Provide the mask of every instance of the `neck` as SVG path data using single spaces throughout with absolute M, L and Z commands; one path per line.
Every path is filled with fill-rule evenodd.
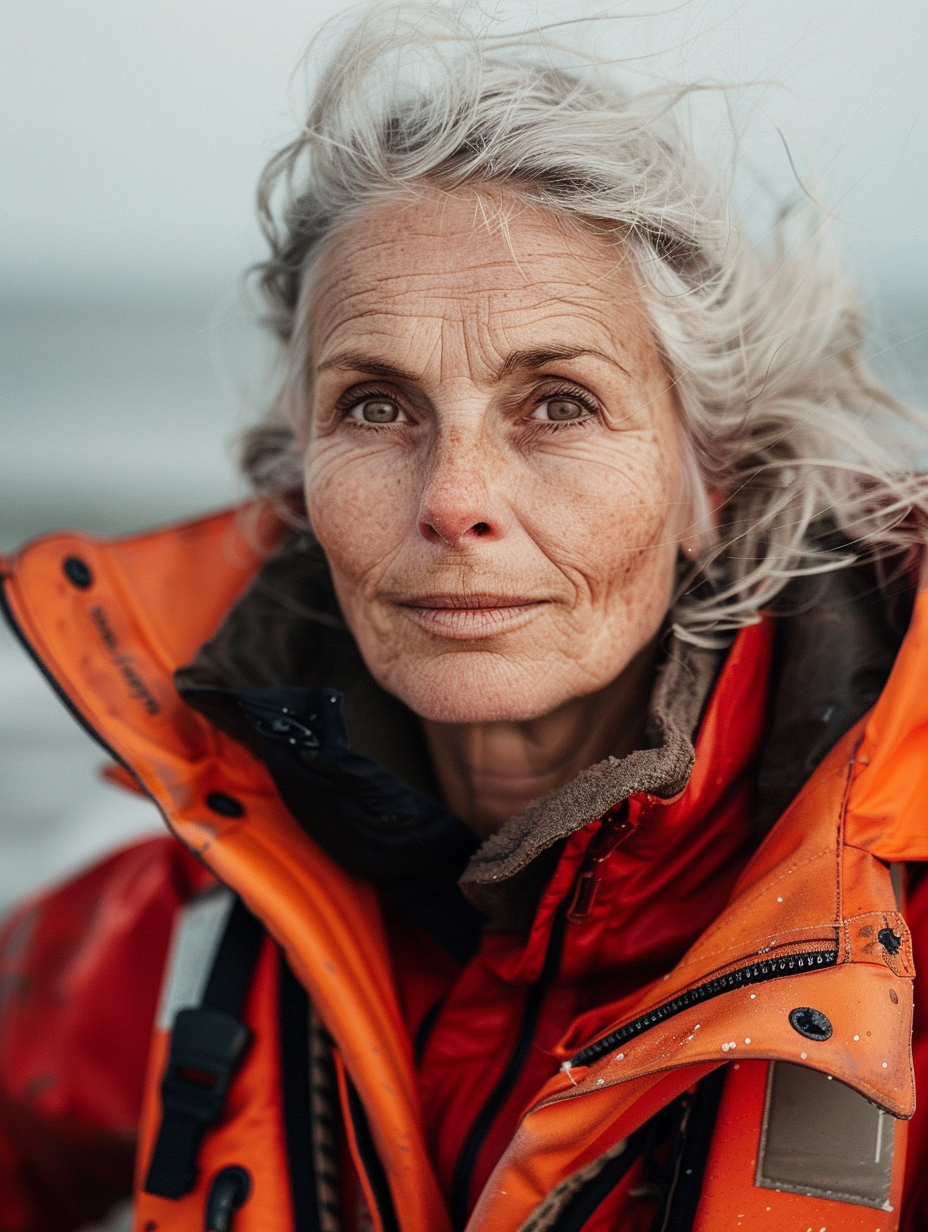
M 436 777 L 445 801 L 482 839 L 497 831 L 510 818 L 538 798 L 571 781 L 578 773 L 611 755 L 620 757 L 641 746 L 657 648 L 656 640 L 641 650 L 616 679 L 599 692 L 568 701 L 546 716 L 522 722 L 503 721 L 450 724 L 422 721 Z

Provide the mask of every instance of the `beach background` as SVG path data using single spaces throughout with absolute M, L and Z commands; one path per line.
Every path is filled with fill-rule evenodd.
M 118 535 L 220 506 L 243 495 L 233 466 L 235 436 L 265 404 L 269 350 L 236 289 L 240 272 L 263 253 L 253 214 L 253 188 L 263 162 L 294 129 L 305 75 L 293 69 L 309 39 L 342 5 L 288 0 L 165 0 L 11 3 L 0 6 L 0 362 L 0 551 L 60 526 Z M 928 9 L 923 0 L 777 0 L 690 0 L 670 6 L 573 6 L 584 22 L 581 41 L 605 58 L 623 59 L 636 80 L 664 75 L 733 85 L 739 155 L 751 174 L 734 186 L 749 216 L 760 219 L 770 195 L 797 196 L 797 178 L 835 207 L 835 234 L 874 323 L 870 356 L 895 392 L 928 405 L 928 77 L 921 62 L 928 42 Z M 102 753 L 75 725 L 5 627 L 0 629 L 0 907 L 161 824 L 151 804 L 102 782 Z M 498 30 L 558 18 L 554 5 L 505 4 L 471 9 Z M 708 154 L 731 155 L 725 110 L 717 97 L 695 121 Z

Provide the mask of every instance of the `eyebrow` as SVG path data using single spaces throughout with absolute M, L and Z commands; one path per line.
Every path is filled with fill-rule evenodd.
M 551 362 L 571 360 L 585 356 L 594 356 L 626 371 L 618 361 L 602 352 L 586 347 L 556 346 L 552 347 L 515 350 L 509 354 L 497 373 L 498 380 L 521 370 L 541 368 Z
M 343 351 L 317 365 L 318 372 L 334 369 L 348 370 L 362 372 L 375 376 L 403 381 L 416 381 L 415 374 L 384 361 L 357 351 Z
M 494 375 L 496 379 L 502 379 L 519 371 L 538 369 L 552 362 L 570 360 L 589 355 L 599 358 L 618 368 L 628 376 L 627 370 L 612 357 L 600 351 L 584 347 L 554 346 L 540 348 L 520 349 L 510 352 Z M 414 373 L 359 351 L 344 351 L 320 363 L 317 368 L 318 372 L 334 369 L 357 371 L 387 379 L 413 383 L 419 379 Z

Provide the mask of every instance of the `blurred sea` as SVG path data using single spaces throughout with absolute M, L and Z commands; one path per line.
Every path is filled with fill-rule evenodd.
M 8 552 L 24 540 L 65 526 L 102 534 L 122 534 L 220 506 L 242 495 L 231 460 L 235 434 L 256 415 L 267 346 L 238 306 L 218 307 L 207 299 L 0 303 L 0 550 Z M 106 851 L 143 833 L 159 831 L 161 823 L 152 805 L 105 783 L 98 774 L 105 756 L 70 718 L 4 625 L 0 645 L 0 909 L 22 893 L 76 869 Z M 877 367 L 898 395 L 928 406 L 928 295 L 889 286 L 874 295 L 876 325 L 871 354 Z M 928 464 L 928 442 L 917 452 Z
M 268 347 L 237 305 L 218 307 L 206 298 L 174 301 L 0 302 L 0 552 L 45 532 L 68 527 L 106 535 L 127 533 L 230 503 L 242 493 L 231 459 L 236 432 L 249 418 L 249 388 L 257 384 Z M 163 829 L 153 805 L 100 779 L 105 753 L 75 724 L 0 618 L 0 908 L 29 889 L 66 873 L 139 834 Z

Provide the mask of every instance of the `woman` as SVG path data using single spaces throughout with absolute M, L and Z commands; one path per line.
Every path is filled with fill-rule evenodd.
M 244 463 L 261 503 L 115 544 L 64 534 L 34 543 L 4 567 L 9 616 L 67 703 L 114 755 L 117 776 L 156 800 L 174 836 L 136 845 L 17 912 L 6 926 L 0 1088 L 3 1229 L 72 1229 L 99 1217 L 131 1188 L 135 1229 L 543 1230 L 924 1227 L 928 1216 L 914 1083 L 926 1070 L 922 1028 L 912 1037 L 914 949 L 925 943 L 924 859 L 925 601 L 918 588 L 926 480 L 903 469 L 887 442 L 898 408 L 860 364 L 857 303 L 818 242 L 766 259 L 745 241 L 669 116 L 668 97 L 638 96 L 467 37 L 440 24 L 362 22 L 330 59 L 299 137 L 270 164 L 260 198 L 271 250 L 261 280 L 288 362 L 272 417 L 247 439 Z

